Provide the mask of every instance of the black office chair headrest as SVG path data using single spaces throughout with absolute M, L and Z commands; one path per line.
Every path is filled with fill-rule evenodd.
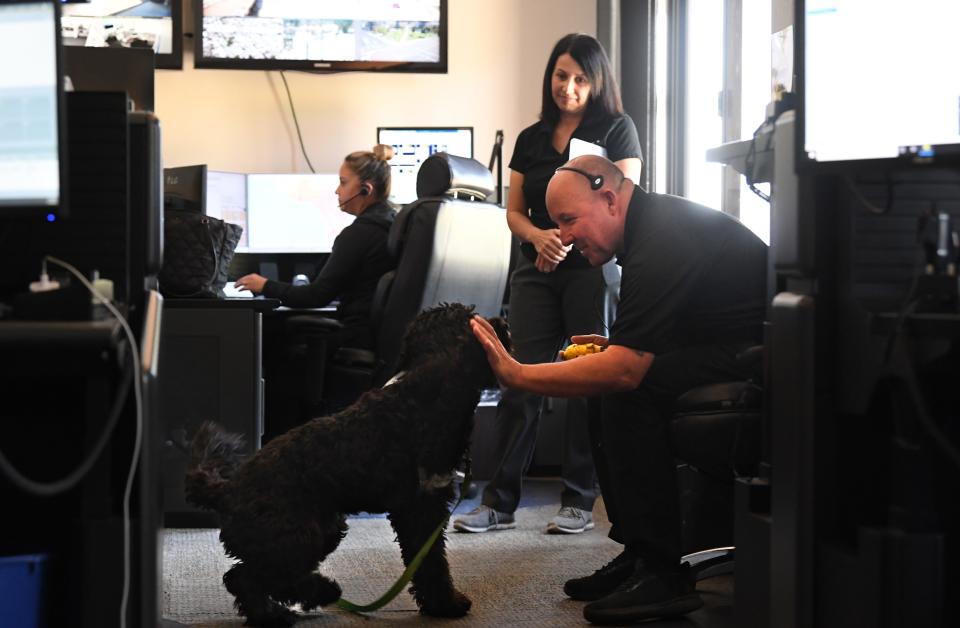
M 474 159 L 456 156 L 441 152 L 431 156 L 422 163 L 418 173 L 416 189 L 418 198 L 422 198 L 447 195 L 474 200 L 483 200 L 493 193 L 495 185 L 491 171 Z

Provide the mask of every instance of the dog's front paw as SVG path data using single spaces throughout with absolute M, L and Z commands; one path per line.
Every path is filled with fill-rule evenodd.
M 301 600 L 301 606 L 303 610 L 308 612 L 319 606 L 325 606 L 338 600 L 341 596 L 341 589 L 338 583 L 319 574 L 313 574 L 312 589 L 309 595 L 303 596 Z
M 255 626 L 263 628 L 288 628 L 294 625 L 298 621 L 299 617 L 297 613 L 281 605 L 273 603 L 265 612 L 247 616 L 247 625 Z
M 436 617 L 462 617 L 468 613 L 472 604 L 471 600 L 464 594 L 454 589 L 449 599 L 439 602 L 424 603 L 420 609 L 423 614 Z

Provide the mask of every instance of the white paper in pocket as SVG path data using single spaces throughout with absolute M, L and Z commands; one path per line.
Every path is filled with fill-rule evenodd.
M 599 145 L 584 141 L 577 138 L 571 138 L 569 146 L 569 160 L 584 155 L 598 155 L 604 157 L 608 156 L 604 147 Z

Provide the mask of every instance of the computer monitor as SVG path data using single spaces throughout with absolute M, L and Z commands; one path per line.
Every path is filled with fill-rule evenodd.
M 181 0 L 91 0 L 85 3 L 69 4 L 63 7 L 62 32 L 64 45 L 71 46 L 105 48 L 135 48 L 152 50 L 156 55 L 156 66 L 160 68 L 177 69 L 182 68 L 181 22 L 182 4 Z
M 960 154 L 960 73 L 949 69 L 960 56 L 956 27 L 960 22 L 960 3 L 954 1 L 913 3 L 907 10 L 901 0 L 796 0 L 795 41 L 796 78 L 800 99 L 797 121 L 798 167 L 819 170 L 840 168 L 954 161 Z
M 203 213 L 206 205 L 206 189 L 207 169 L 206 165 L 196 165 L 167 168 L 163 169 L 164 193 L 164 209 L 185 210 L 190 210 Z
M 104 48 L 93 48 L 73 46 L 66 46 L 63 50 L 64 71 L 74 91 L 125 91 L 131 101 L 131 110 L 154 111 L 154 90 L 155 56 L 150 49 Z
M 248 174 L 247 179 L 247 214 L 248 236 L 246 253 L 331 253 L 334 240 L 344 228 L 353 222 L 355 217 L 340 210 L 335 192 L 339 184 L 339 177 L 335 174 Z
M 462 157 L 473 158 L 473 127 L 377 127 L 377 143 L 391 145 L 394 149 L 394 155 L 390 162 L 392 167 L 390 200 L 396 204 L 407 204 L 417 199 L 416 186 L 417 173 L 422 162 L 435 153 L 443 152 Z
M 65 119 L 60 60 L 59 1 L 0 2 L 0 59 L 4 60 L 0 70 L 0 217 L 23 213 L 41 215 L 52 221 L 65 214 Z
M 205 201 L 203 210 L 206 215 L 239 225 L 244 229 L 236 250 L 238 252 L 247 252 L 249 230 L 247 214 L 247 174 L 207 170 L 205 181 Z

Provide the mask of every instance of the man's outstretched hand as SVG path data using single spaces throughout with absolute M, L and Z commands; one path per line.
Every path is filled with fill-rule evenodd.
M 471 329 L 485 351 L 489 362 L 493 371 L 501 385 L 509 387 L 515 385 L 521 366 L 507 351 L 499 339 L 490 323 L 481 316 L 475 315 L 471 320 Z

